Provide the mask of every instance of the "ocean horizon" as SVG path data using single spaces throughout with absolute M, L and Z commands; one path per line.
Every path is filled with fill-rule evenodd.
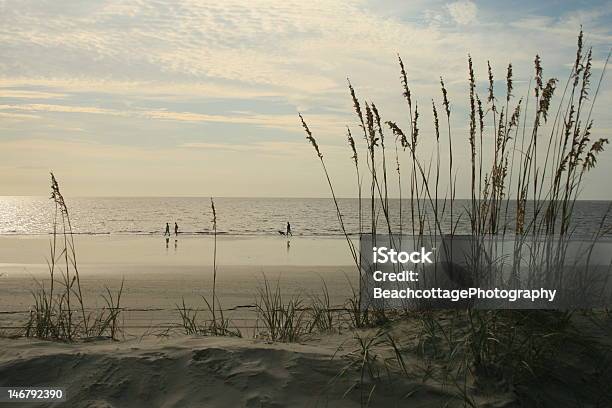
M 66 201 L 69 209 L 74 233 L 88 235 L 124 234 L 133 235 L 152 235 L 164 233 L 166 223 L 170 224 L 172 233 L 176 221 L 181 235 L 208 235 L 212 233 L 212 216 L 209 197 L 67 197 Z M 219 197 L 214 199 L 217 212 L 217 233 L 221 235 L 256 236 L 273 236 L 286 229 L 286 223 L 290 222 L 293 236 L 314 237 L 344 236 L 338 221 L 335 205 L 331 198 L 278 198 Z M 38 235 L 51 233 L 53 229 L 54 203 L 46 197 L 36 196 L 1 196 L 0 201 L 0 235 Z M 612 203 L 608 200 L 582 200 L 576 202 L 573 214 L 573 237 L 587 238 L 601 227 L 608 228 L 610 221 L 604 218 Z M 400 216 L 400 199 L 389 198 L 389 209 L 393 230 L 412 233 L 410 199 L 402 199 Z M 338 202 L 346 229 L 349 235 L 359 236 L 359 200 L 355 198 L 339 198 Z M 461 234 L 470 233 L 470 220 L 465 214 L 471 204 L 470 200 L 456 199 L 453 208 L 456 226 L 455 233 Z M 515 201 L 509 200 L 503 216 L 507 234 L 511 234 L 515 219 Z M 438 200 L 439 211 L 446 210 L 441 222 L 442 229 L 448 232 L 451 228 L 449 207 L 444 208 L 444 200 Z M 364 216 L 370 212 L 371 201 L 362 199 L 362 209 Z M 433 214 L 431 203 L 426 200 L 420 200 L 424 207 Z M 380 200 L 376 200 L 377 211 L 381 220 L 384 216 L 380 208 Z M 533 206 L 527 204 L 527 220 L 533 212 Z M 426 231 L 435 231 L 435 226 L 425 226 Z M 369 233 L 368 226 L 364 223 L 362 232 Z

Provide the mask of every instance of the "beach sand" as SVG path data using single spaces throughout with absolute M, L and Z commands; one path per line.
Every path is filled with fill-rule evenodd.
M 201 295 L 210 296 L 212 277 L 212 237 L 180 237 L 175 251 L 172 237 L 166 250 L 163 237 L 139 236 L 77 236 L 77 246 L 81 277 L 87 308 L 101 307 L 104 287 L 116 290 L 125 278 L 122 321 L 125 332 L 121 342 L 96 338 L 70 344 L 21 338 L 5 338 L 12 333 L 4 327 L 22 326 L 32 302 L 31 290 L 48 279 L 44 260 L 48 250 L 48 236 L 0 237 L 0 327 L 0 386 L 64 386 L 68 399 L 64 404 L 28 403 L 37 407 L 137 408 L 142 407 L 276 407 L 465 407 L 465 397 L 475 406 L 504 408 L 538 406 L 574 407 L 577 401 L 612 401 L 609 385 L 612 374 L 606 362 L 610 359 L 612 321 L 608 318 L 594 323 L 589 316 L 576 315 L 577 330 L 587 339 L 597 339 L 598 347 L 583 348 L 579 342 L 565 341 L 549 363 L 550 375 L 513 384 L 493 378 L 489 372 L 472 371 L 471 378 L 439 381 L 442 368 L 416 352 L 424 331 L 419 318 L 405 318 L 386 328 L 402 345 L 403 358 L 408 370 L 406 376 L 383 367 L 394 362 L 394 350 L 388 343 L 376 341 L 369 355 L 380 371 L 373 378 L 361 371 L 362 345 L 376 338 L 378 328 L 351 330 L 341 327 L 327 334 L 315 332 L 302 337 L 298 343 L 272 343 L 253 337 L 256 314 L 252 306 L 264 276 L 280 285 L 284 295 L 321 293 L 321 279 L 325 279 L 333 305 L 342 305 L 351 293 L 347 280 L 356 286 L 356 273 L 342 239 L 293 238 L 288 251 L 284 238 L 219 237 L 218 296 L 233 325 L 240 327 L 244 338 L 184 336 L 178 324 L 177 304 L 184 299 L 188 306 L 204 307 Z M 3 403 L 3 407 L 24 405 Z
M 175 238 L 171 236 L 167 249 L 165 238 L 160 236 L 108 235 L 94 236 L 75 236 L 80 274 L 87 308 L 104 307 L 103 295 L 106 287 L 115 292 L 125 279 L 121 305 L 127 310 L 121 315 L 126 333 L 137 335 L 161 327 L 167 328 L 177 323 L 178 314 L 175 307 L 184 300 L 189 307 L 205 307 L 201 296 L 211 297 L 213 240 L 211 236 L 179 236 L 175 246 Z M 226 314 L 239 328 L 248 330 L 254 325 L 255 315 L 253 306 L 257 292 L 265 277 L 275 285 L 277 280 L 284 294 L 307 296 L 321 292 L 324 279 L 333 305 L 342 305 L 351 293 L 348 283 L 357 284 L 355 269 L 343 239 L 331 238 L 291 238 L 289 249 L 284 237 L 224 237 L 217 239 L 217 295 L 224 309 L 233 309 Z M 32 293 L 40 284 L 49 285 L 47 260 L 50 236 L 0 236 L 0 327 L 4 328 L 22 325 L 33 302 Z
M 18 384 L 65 387 L 68 401 L 57 406 L 100 408 L 169 407 L 359 407 L 361 398 L 368 399 L 367 389 L 364 395 L 354 386 L 360 375 L 358 370 L 351 370 L 340 378 L 334 380 L 346 364 L 344 357 L 353 345 L 348 343 L 338 351 L 342 339 L 332 338 L 310 344 L 270 344 L 259 341 L 233 338 L 176 336 L 169 339 L 147 338 L 141 341 L 107 342 L 64 344 L 32 340 L 0 340 L 0 386 L 14 386 Z M 438 408 L 442 406 L 460 407 L 451 389 L 398 378 L 393 387 L 381 384 L 369 406 L 400 407 L 409 402 L 412 406 Z M 46 406 L 31 402 L 28 406 Z
M 457 382 L 437 380 L 442 368 L 408 350 L 404 350 L 404 360 L 409 370 L 407 375 L 385 372 L 383 362 L 393 360 L 393 350 L 387 345 L 374 347 L 369 358 L 375 358 L 380 369 L 377 380 L 360 371 L 360 348 L 356 335 L 363 339 L 373 338 L 376 328 L 312 336 L 299 343 L 270 343 L 262 340 L 224 337 L 197 337 L 178 335 L 167 337 L 150 336 L 124 341 L 93 341 L 68 344 L 30 339 L 0 339 L 0 387 L 29 386 L 64 387 L 68 400 L 63 404 L 28 403 L 31 407 L 116 408 L 163 407 L 168 408 L 210 407 L 419 407 L 424 408 L 465 407 L 465 395 L 473 406 L 492 408 L 606 406 L 612 399 L 612 371 L 607 363 L 612 340 L 604 334 L 612 328 L 610 319 L 604 326 L 579 317 L 576 327 L 586 335 L 600 338 L 599 347 L 588 352 L 577 342 L 564 342 L 559 351 L 549 362 L 549 374 L 512 384 L 500 379 L 490 372 L 475 370 L 467 379 L 457 378 Z M 391 334 L 409 344 L 418 334 L 420 327 L 415 321 L 406 320 L 393 326 Z M 2 404 L 7 407 L 24 407 L 24 403 Z

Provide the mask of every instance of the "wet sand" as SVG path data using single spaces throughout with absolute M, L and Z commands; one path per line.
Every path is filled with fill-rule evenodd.
M 189 236 L 170 237 L 167 249 L 165 237 L 155 236 L 104 235 L 100 236 L 76 236 L 77 258 L 87 307 L 104 307 L 103 295 L 106 287 L 115 292 L 125 279 L 121 305 L 127 309 L 123 316 L 127 332 L 139 332 L 149 327 L 165 327 L 176 323 L 178 317 L 176 306 L 184 300 L 188 306 L 201 308 L 205 306 L 201 296 L 211 297 L 213 249 L 213 237 Z M 343 238 L 293 238 L 287 248 L 287 240 L 282 237 L 226 237 L 217 238 L 217 295 L 224 309 L 232 309 L 226 313 L 238 326 L 251 327 L 254 323 L 255 315 L 253 307 L 258 289 L 263 284 L 264 276 L 274 284 L 279 283 L 284 294 L 306 296 L 321 293 L 323 279 L 328 287 L 332 304 L 341 305 L 351 293 L 348 281 L 356 284 L 355 269 Z M 49 255 L 49 236 L 13 236 L 0 238 L 0 313 L 0 322 L 1 328 L 22 324 L 33 301 L 32 291 L 42 284 L 49 288 L 48 268 L 45 262 Z

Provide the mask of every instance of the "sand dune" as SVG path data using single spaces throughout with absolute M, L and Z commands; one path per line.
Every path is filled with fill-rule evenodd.
M 69 400 L 55 406 L 108 408 L 145 407 L 360 407 L 360 392 L 356 387 L 344 397 L 345 391 L 358 380 L 359 372 L 350 372 L 330 387 L 330 382 L 342 369 L 346 363 L 342 358 L 343 350 L 335 356 L 336 348 L 323 345 L 291 344 L 271 344 L 253 340 L 209 337 L 203 338 L 176 337 L 164 340 L 149 338 L 142 341 L 111 342 L 105 341 L 75 344 L 65 344 L 28 340 L 0 340 L 0 386 L 28 385 L 33 386 L 64 386 Z M 393 388 L 377 390 L 370 406 L 403 406 L 428 407 L 455 406 L 453 392 L 420 383 L 400 382 Z

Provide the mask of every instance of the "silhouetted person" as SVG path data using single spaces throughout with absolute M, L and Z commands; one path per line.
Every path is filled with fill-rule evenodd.
M 174 230 L 175 234 L 175 236 L 178 236 L 179 230 L 178 224 L 175 222 Z
M 166 223 L 166 226 L 164 235 L 170 236 L 170 230 L 169 223 Z
M 289 222 L 287 222 L 286 229 L 286 235 L 287 237 L 292 236 L 291 227 Z

